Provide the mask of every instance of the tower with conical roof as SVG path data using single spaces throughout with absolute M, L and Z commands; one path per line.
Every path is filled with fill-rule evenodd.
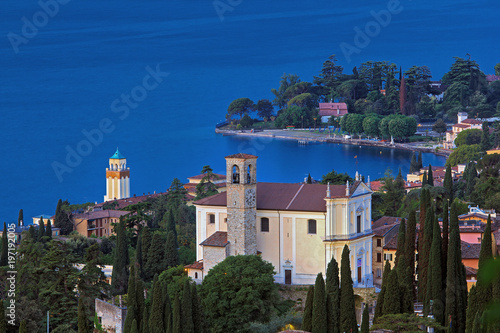
M 110 157 L 109 162 L 109 168 L 106 168 L 106 194 L 104 197 L 104 201 L 108 201 L 118 199 L 126 198 L 130 197 L 130 173 L 129 169 L 126 165 L 126 158 L 121 154 L 117 148 L 116 152 Z

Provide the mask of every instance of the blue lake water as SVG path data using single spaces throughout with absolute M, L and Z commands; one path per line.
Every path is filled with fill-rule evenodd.
M 213 125 L 222 119 L 229 103 L 237 97 L 273 99 L 270 88 L 277 88 L 282 73 L 295 73 L 310 82 L 328 56 L 335 53 L 347 73 L 356 65 L 368 60 L 390 60 L 406 68 L 416 65 L 428 65 L 437 79 L 447 71 L 455 56 L 471 55 L 487 73 L 492 73 L 494 65 L 499 61 L 499 1 L 400 1 L 397 8 L 355 53 L 347 56 L 342 53 L 341 42 L 355 46 L 356 27 L 363 30 L 376 22 L 372 14 L 395 6 L 395 2 L 359 0 L 349 1 L 224 1 L 226 11 L 217 13 L 212 0 L 85 0 L 61 0 L 57 7 L 52 6 L 52 17 L 42 14 L 38 0 L 19 0 L 0 2 L 0 221 L 16 220 L 19 207 L 24 209 L 26 219 L 37 214 L 52 214 L 59 197 L 73 202 L 102 201 L 105 190 L 104 177 L 108 159 L 119 145 L 131 169 L 131 192 L 136 194 L 165 190 L 175 176 L 181 179 L 199 173 L 203 165 L 210 164 L 216 172 L 224 172 L 224 156 L 242 150 L 253 151 L 259 156 L 258 175 L 260 181 L 298 182 L 309 172 L 317 178 L 334 168 L 341 172 L 355 170 L 354 155 L 358 155 L 358 168 L 361 173 L 377 179 L 387 168 L 408 170 L 409 152 L 322 144 L 299 147 L 295 142 L 274 140 L 268 143 L 261 140 L 216 136 Z M 90 146 L 85 145 L 85 131 L 93 133 L 100 125 L 107 132 Z M 66 164 L 67 149 L 81 150 L 85 156 Z M 425 154 L 423 163 L 444 164 L 443 158 Z M 54 165 L 69 166 L 59 178 L 54 170 Z M 146 77 L 155 70 L 161 71 L 155 82 Z M 126 104 L 127 95 L 133 94 L 140 102 Z M 37 32 L 30 31 L 26 22 L 38 25 Z

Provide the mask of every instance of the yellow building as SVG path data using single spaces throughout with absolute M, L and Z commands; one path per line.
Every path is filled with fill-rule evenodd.
M 126 198 L 130 197 L 130 171 L 126 164 L 126 159 L 117 149 L 113 156 L 110 157 L 109 162 L 109 168 L 106 168 L 106 194 L 104 197 L 104 201 L 108 201 L 118 199 Z
M 313 284 L 319 271 L 325 274 L 327 265 L 333 256 L 340 264 L 342 251 L 345 245 L 349 245 L 351 269 L 354 287 L 373 287 L 372 256 L 371 201 L 372 192 L 369 185 L 360 181 L 361 177 L 357 175 L 354 184 L 338 185 L 269 183 L 256 183 L 256 156 L 244 154 L 226 156 L 227 176 L 227 191 L 196 201 L 197 239 L 197 260 L 195 264 L 186 266 L 188 274 L 199 283 L 210 269 L 229 255 L 248 254 L 258 254 L 275 266 L 275 282 L 287 284 Z
M 103 210 L 99 211 L 93 211 L 80 214 L 76 214 L 72 216 L 73 223 L 77 232 L 86 237 L 90 237 L 93 235 L 97 237 L 108 237 L 114 234 L 113 228 L 113 224 L 120 222 L 120 217 L 129 214 L 129 211 L 111 210 Z
M 489 155 L 496 154 L 500 154 L 500 148 L 496 148 L 498 149 L 488 150 L 485 152 Z
M 32 217 L 33 221 L 33 225 L 39 225 L 40 221 L 42 221 L 45 226 L 50 222 L 53 228 L 54 224 L 54 219 L 52 216 L 44 214 L 43 214 L 41 215 L 40 215 Z

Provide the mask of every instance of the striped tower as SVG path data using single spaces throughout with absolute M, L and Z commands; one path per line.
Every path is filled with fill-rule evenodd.
M 126 158 L 121 154 L 117 147 L 117 149 L 113 156 L 110 157 L 109 162 L 109 168 L 106 168 L 106 194 L 104 197 L 104 201 L 108 201 L 118 199 L 126 198 L 130 197 L 130 172 L 126 165 Z

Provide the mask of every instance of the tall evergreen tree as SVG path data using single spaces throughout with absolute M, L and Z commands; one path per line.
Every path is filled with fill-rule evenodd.
M 143 315 L 145 306 L 144 291 L 144 283 L 139 277 L 139 275 L 137 271 L 135 273 L 136 277 L 135 279 L 136 289 L 136 293 L 135 291 L 136 297 L 137 318 L 138 328 L 140 328 L 141 327 L 143 319 Z
M 369 333 L 369 319 L 368 304 L 365 304 L 365 305 L 362 316 L 361 333 Z
M 441 264 L 442 253 L 441 232 L 439 224 L 436 217 L 433 223 L 433 228 L 432 243 L 430 253 L 430 261 L 429 259 L 427 290 L 424 311 L 424 315 L 427 315 L 431 309 L 430 301 L 433 300 L 432 312 L 437 322 L 442 325 L 444 324 L 444 309 L 442 275 L 442 262 Z
M 2 241 L 1 243 L 2 247 L 0 257 L 0 266 L 7 266 L 8 262 L 8 246 L 7 229 L 6 222 L 4 222 L 3 229 L 2 237 Z
M 341 287 L 340 310 L 340 326 L 342 332 L 351 332 L 351 328 L 354 333 L 358 330 L 357 325 L 355 309 L 355 303 L 352 278 L 350 266 L 349 249 L 347 245 L 345 245 L 342 253 L 341 266 Z
M 443 216 L 442 231 L 442 268 L 443 266 L 442 272 L 443 290 L 445 287 L 446 278 L 447 256 L 449 237 L 449 207 L 448 200 L 444 200 Z
M 178 250 L 176 246 L 175 234 L 171 231 L 168 232 L 167 240 L 165 244 L 165 261 L 164 265 L 165 269 L 179 265 L 179 259 Z
M 173 232 L 175 237 L 174 236 L 175 242 L 175 247 L 177 248 L 179 247 L 177 241 L 177 234 L 175 218 L 173 209 L 171 208 L 170 208 L 167 214 L 167 220 L 166 229 L 167 233 L 172 232 Z
M 45 232 L 45 236 L 47 236 L 49 241 L 52 239 L 52 227 L 50 219 L 49 219 L 47 223 L 47 226 Z
M 73 231 L 73 224 L 70 219 L 68 215 L 63 209 L 64 204 L 60 198 L 59 200 L 56 209 L 55 216 L 54 225 L 56 228 L 60 228 L 60 231 L 61 235 L 67 235 Z M 65 204 L 69 204 L 66 200 Z
M 434 214 L 432 207 L 429 209 L 427 209 L 424 230 L 424 234 L 423 243 L 421 249 L 422 249 L 419 253 L 418 267 L 419 275 L 418 282 L 419 300 L 424 301 L 427 294 L 428 271 L 430 252 L 432 241 L 432 237 Z
M 31 240 L 36 241 L 37 239 L 37 231 L 33 225 L 30 225 L 28 232 L 29 236 Z
M 191 294 L 192 298 L 192 307 L 193 311 L 192 312 L 193 317 L 194 331 L 197 333 L 202 333 L 203 331 L 202 309 L 201 306 L 199 297 L 198 297 L 196 284 L 192 284 Z
M 430 195 L 427 189 L 422 188 L 420 196 L 420 206 L 419 223 L 418 244 L 418 248 L 419 258 L 420 256 L 420 252 L 422 251 L 422 247 L 424 238 L 424 234 L 426 217 L 427 209 L 429 208 L 430 204 Z
M 143 258 L 142 239 L 142 231 L 139 231 L 137 239 L 136 249 L 135 258 L 135 262 L 137 266 L 138 277 L 142 277 L 143 275 Z
M 463 177 L 465 181 L 464 197 L 467 201 L 468 200 L 473 192 L 478 178 L 478 173 L 476 168 L 476 164 L 474 161 L 470 161 L 467 165 L 464 171 L 464 175 Z
M 473 330 L 474 321 L 476 317 L 476 314 L 478 314 L 478 304 L 477 285 L 473 285 L 470 290 L 468 294 L 468 306 L 466 312 L 466 332 L 472 332 Z
M 411 158 L 410 164 L 410 168 L 409 172 L 412 173 L 419 171 L 416 156 L 416 154 L 414 153 Z
M 465 330 L 465 320 L 464 311 L 466 308 L 466 300 L 463 296 L 467 294 L 467 287 L 465 277 L 465 270 L 462 263 L 461 248 L 461 244 L 458 221 L 457 205 L 455 201 L 451 204 L 450 217 L 450 232 L 447 263 L 446 304 L 445 312 L 446 326 L 450 327 L 449 333 L 463 333 Z
M 422 188 L 426 185 L 428 184 L 428 180 L 427 171 L 424 171 L 422 181 Z
M 312 184 L 312 179 L 310 174 L 309 172 L 306 183 L 308 184 Z
M 182 322 L 181 305 L 180 301 L 179 296 L 180 295 L 176 294 L 174 300 L 173 312 L 173 316 L 172 333 L 183 333 L 182 328 Z
M 153 281 L 153 293 L 152 297 L 151 308 L 149 318 L 149 327 L 150 333 L 163 333 L 164 329 L 164 324 L 163 320 L 164 314 L 162 294 L 162 290 L 160 282 L 158 280 L 158 275 L 155 275 Z
M 153 278 L 155 274 L 160 274 L 166 268 L 164 267 L 165 261 L 165 256 L 164 252 L 165 246 L 161 237 L 158 233 L 155 233 L 152 240 L 148 253 L 148 257 L 145 271 L 147 279 Z M 152 327 L 149 328 L 152 329 Z
M 387 260 L 385 263 L 383 274 L 382 285 L 381 290 L 377 298 L 377 301 L 375 310 L 374 321 L 378 318 L 384 315 L 384 302 L 385 294 L 387 290 L 388 280 L 389 282 L 389 276 L 391 272 L 391 266 L 389 261 Z
M 137 321 L 134 319 L 132 324 L 131 333 L 139 333 L 138 328 Z
M 146 280 L 147 276 L 146 268 L 147 266 L 147 261 L 150 247 L 152 240 L 150 229 L 146 226 L 142 228 L 141 233 L 141 242 L 142 258 L 141 273 L 142 271 L 141 277 Z
M 405 254 L 406 264 L 409 269 L 410 267 L 410 275 L 407 275 L 408 280 L 405 282 L 411 289 L 413 296 L 415 293 L 415 279 L 414 275 L 415 271 L 415 253 L 416 245 L 415 247 L 416 235 L 416 214 L 415 210 L 411 210 L 409 213 L 406 236 L 405 241 Z
M 78 333 L 89 333 L 90 331 L 90 324 L 85 311 L 84 303 L 82 298 L 79 298 L 78 303 Z
M 481 150 L 484 151 L 489 150 L 491 147 L 491 143 L 489 129 L 488 122 L 484 121 L 482 125 L 482 134 L 480 146 L 481 146 Z
M 402 306 L 401 310 L 403 313 L 407 313 L 414 314 L 414 291 L 413 280 L 414 268 L 406 267 L 404 276 L 402 280 L 400 280 L 401 286 L 402 302 Z M 410 283 L 406 282 L 410 280 Z
M 45 228 L 43 218 L 40 218 L 39 222 L 38 235 L 38 240 L 40 243 L 45 235 Z
M 340 290 L 339 269 L 337 261 L 333 257 L 329 263 L 327 268 L 326 283 L 327 303 L 328 325 L 328 333 L 340 333 Z
M 138 316 L 137 298 L 136 291 L 137 293 L 136 284 L 136 276 L 135 269 L 134 265 L 131 265 L 128 283 L 127 300 L 127 312 L 124 325 L 124 333 L 130 333 L 132 328 L 133 321 L 137 321 Z
M 140 327 L 140 333 L 150 333 L 149 326 L 149 310 L 147 304 L 145 304 L 143 310 Z
M 318 273 L 315 283 L 314 292 L 313 314 L 312 331 L 314 333 L 327 333 L 328 329 L 327 317 L 326 304 L 326 299 L 325 284 L 322 275 L 322 273 Z
M 192 311 L 192 303 L 191 288 L 189 280 L 185 280 L 183 288 L 182 303 L 182 310 L 181 308 L 182 316 L 182 327 L 184 333 L 195 333 L 194 328 L 193 318 Z
M 401 313 L 401 302 L 400 287 L 397 270 L 393 269 L 389 275 L 387 286 L 384 297 L 383 310 L 383 315 Z
M 401 256 L 404 256 L 405 250 L 406 227 L 406 223 L 405 219 L 402 219 L 400 224 L 397 241 L 397 246 L 395 258 L 395 266 L 397 267 Z M 402 265 L 405 265 L 404 261 Z
M 418 167 L 419 170 L 423 168 L 423 162 L 422 155 L 422 151 L 419 151 L 418 157 L 417 161 Z
M 166 296 L 164 296 L 164 318 L 163 316 L 164 322 L 164 329 L 165 333 L 170 333 L 172 330 L 172 315 L 173 317 L 172 310 L 172 305 L 171 307 L 170 297 L 167 292 Z
M 21 209 L 19 210 L 18 219 L 18 226 L 23 226 L 24 224 L 23 209 Z
M 113 266 L 111 287 L 113 295 L 122 295 L 126 293 L 129 275 L 127 267 L 129 263 L 128 245 L 125 228 L 125 223 L 122 217 L 120 221 L 116 227 L 116 246 L 114 250 L 114 257 Z
M 434 181 L 432 167 L 429 163 L 429 167 L 427 177 L 427 184 L 431 186 L 434 186 Z
M 314 291 L 314 286 L 310 285 L 308 290 L 306 300 L 304 311 L 302 326 L 302 330 L 309 332 L 312 332 L 313 317 Z
M 453 200 L 454 194 L 453 186 L 453 182 L 451 170 L 451 166 L 449 164 L 446 169 L 445 176 L 443 183 L 443 187 L 444 187 L 446 191 L 447 197 L 449 200 Z

